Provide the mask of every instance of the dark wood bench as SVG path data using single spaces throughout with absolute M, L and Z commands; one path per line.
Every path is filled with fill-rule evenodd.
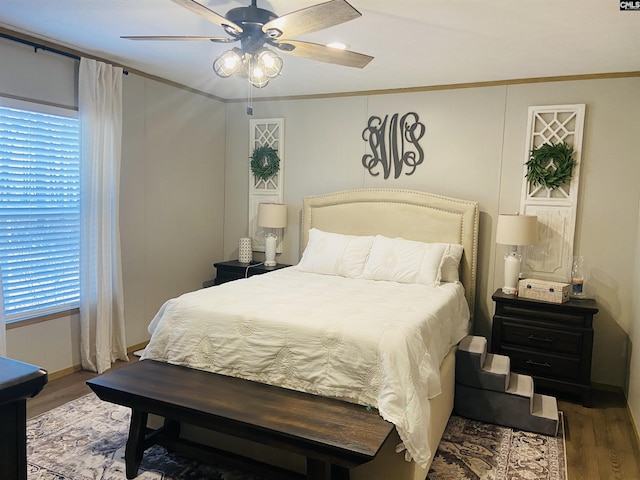
M 132 408 L 130 429 L 125 451 L 126 475 L 130 479 L 136 476 L 145 450 L 155 444 L 164 445 L 168 450 L 209 461 L 214 461 L 242 467 L 273 479 L 344 480 L 349 478 L 348 469 L 372 460 L 394 427 L 380 417 L 376 410 L 345 402 L 240 379 L 150 360 L 144 360 L 106 373 L 87 382 L 93 391 L 103 400 Z M 307 460 L 306 476 L 251 460 L 247 458 L 195 443 L 180 437 L 180 427 L 182 423 L 200 426 L 218 432 L 303 455 Z M 164 425 L 155 431 L 147 427 L 148 414 L 155 414 L 165 418 Z

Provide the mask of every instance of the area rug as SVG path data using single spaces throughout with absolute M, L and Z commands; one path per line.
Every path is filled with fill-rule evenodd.
M 31 419 L 27 426 L 28 456 L 28 480 L 125 480 L 124 450 L 128 432 L 130 409 L 99 400 L 94 394 L 89 394 Z M 452 416 L 429 473 L 428 480 L 566 480 L 563 432 L 554 438 L 481 423 Z M 138 480 L 262 480 L 257 475 L 218 466 L 202 464 L 168 453 L 161 447 L 155 446 L 146 451 L 139 472 Z
M 450 418 L 428 475 L 428 480 L 567 480 L 564 435 L 564 417 L 560 411 L 560 423 L 558 435 L 554 437 L 547 436 L 470 420 L 455 416 Z

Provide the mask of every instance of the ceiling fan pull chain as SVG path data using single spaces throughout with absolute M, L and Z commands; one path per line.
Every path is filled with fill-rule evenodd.
M 252 116 L 253 115 L 252 96 L 252 87 L 250 83 L 247 83 L 248 92 L 247 107 L 246 112 L 248 116 Z

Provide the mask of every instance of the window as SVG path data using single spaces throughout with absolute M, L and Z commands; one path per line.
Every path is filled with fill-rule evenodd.
M 0 98 L 0 261 L 6 321 L 12 321 L 34 317 L 78 307 L 79 302 L 80 173 L 79 168 L 79 122 L 75 111 Z

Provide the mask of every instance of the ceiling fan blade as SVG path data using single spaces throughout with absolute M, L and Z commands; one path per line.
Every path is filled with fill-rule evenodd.
M 229 43 L 238 41 L 239 40 L 234 38 L 228 37 L 218 37 L 196 36 L 121 36 L 120 38 L 132 40 L 159 41 L 209 41 L 223 43 Z
M 289 54 L 313 60 L 350 67 L 359 68 L 364 68 L 374 57 L 352 51 L 334 48 L 319 44 L 294 40 L 283 40 L 273 44 L 282 51 Z
M 194 0 L 171 0 L 175 3 L 201 16 L 214 23 L 223 27 L 229 34 L 239 34 L 243 32 L 243 28 L 229 20 Z
M 273 38 L 284 37 L 289 38 L 317 31 L 352 20 L 361 16 L 361 14 L 345 0 L 332 0 L 327 2 L 319 4 L 295 11 L 277 18 L 266 23 L 262 28 L 263 31 Z M 275 32 L 282 32 L 276 35 Z

